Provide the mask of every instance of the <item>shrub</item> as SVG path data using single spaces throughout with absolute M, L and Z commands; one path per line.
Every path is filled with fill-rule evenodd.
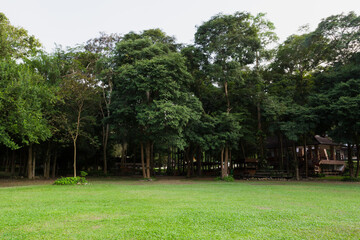
M 341 181 L 350 182 L 360 182 L 360 179 L 355 177 L 345 177 L 341 179 L 343 180 Z
M 220 176 L 214 179 L 219 181 L 221 181 L 219 180 L 229 182 L 234 182 L 234 177 L 232 175 L 228 175 L 230 176 L 227 176 L 223 178 L 220 177 Z
M 80 171 L 80 175 L 83 177 L 85 177 L 89 174 L 88 173 L 84 171 Z
M 77 176 L 79 177 L 64 177 L 57 179 L 54 183 L 54 185 L 82 185 L 87 184 L 87 179 L 86 181 L 85 177 L 81 177 Z

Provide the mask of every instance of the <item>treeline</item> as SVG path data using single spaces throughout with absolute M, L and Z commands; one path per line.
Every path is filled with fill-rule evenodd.
M 145 179 L 159 173 L 193 176 L 212 171 L 224 178 L 231 172 L 230 168 L 240 159 L 257 158 L 261 167 L 266 168 L 266 137 L 275 135 L 280 142 L 287 141 L 292 143 L 292 148 L 281 148 L 280 169 L 292 172 L 299 178 L 298 163 L 295 146 L 304 145 L 316 134 L 330 136 L 336 141 L 346 144 L 350 157 L 355 153 L 359 159 L 360 124 L 360 17 L 353 13 L 334 15 L 322 20 L 314 31 L 291 35 L 283 43 L 276 45 L 277 39 L 274 26 L 262 13 L 255 16 L 245 12 L 238 12 L 232 15 L 218 14 L 197 28 L 194 45 L 182 45 L 158 29 L 152 29 L 137 33 L 131 32 L 124 35 L 102 33 L 81 46 L 65 49 L 60 47 L 50 54 L 43 51 L 38 40 L 24 29 L 12 26 L 4 14 L 0 14 L 0 170 L 12 176 L 25 176 L 31 179 L 38 175 L 46 178 L 77 173 L 81 170 L 104 175 L 117 173 L 126 174 L 132 169 L 138 169 Z M 359 176 L 359 160 L 355 167 L 351 157 L 348 162 L 350 177 Z

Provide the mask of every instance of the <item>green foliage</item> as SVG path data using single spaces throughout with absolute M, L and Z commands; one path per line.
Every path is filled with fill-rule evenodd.
M 181 150 L 186 144 L 184 140 L 184 129 L 192 119 L 200 119 L 201 103 L 189 91 L 189 84 L 192 79 L 185 66 L 185 60 L 179 53 L 175 52 L 171 41 L 162 33 L 157 30 L 152 31 L 148 30 L 140 34 L 131 33 L 125 36 L 123 41 L 119 42 L 115 55 L 116 73 L 114 84 L 113 100 L 110 107 L 112 111 L 112 115 L 108 121 L 123 127 L 117 132 L 119 138 L 126 138 L 129 136 L 140 136 L 141 139 L 151 140 L 159 143 L 179 147 Z
M 78 176 L 76 177 L 63 177 L 56 180 L 55 179 L 54 185 L 83 185 L 88 183 L 88 182 L 83 175 L 83 177 Z
M 0 61 L 0 112 L 3 112 L 0 116 L 0 142 L 6 146 L 13 149 L 17 149 L 25 145 L 45 140 L 51 136 L 51 132 L 46 113 L 49 108 L 53 107 L 56 100 L 53 89 L 47 86 L 41 76 L 36 73 L 23 64 L 17 64 L 11 60 Z
M 81 177 L 85 177 L 89 174 L 88 173 L 84 171 L 80 171 L 80 175 Z
M 356 177 L 352 177 L 348 176 L 350 177 L 345 177 L 341 179 L 341 181 L 348 182 L 360 182 L 360 179 Z
M 233 176 L 231 175 L 227 175 L 229 176 L 226 176 L 222 178 L 220 176 L 216 178 L 215 179 L 215 180 L 220 181 L 230 182 L 234 182 L 235 180 Z
M 0 12 L 0 60 L 5 59 L 23 59 L 23 60 L 36 54 L 41 46 L 40 42 L 33 36 L 28 34 L 28 33 L 25 29 L 13 26 L 4 14 Z

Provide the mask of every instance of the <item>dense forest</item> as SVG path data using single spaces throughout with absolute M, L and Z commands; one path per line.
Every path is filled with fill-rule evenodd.
M 139 33 L 131 32 L 124 35 L 103 33 L 76 47 L 59 47 L 51 53 L 43 51 L 39 40 L 20 27 L 13 26 L 4 14 L 0 13 L 0 171 L 7 176 L 32 178 L 39 177 L 46 178 L 79 174 L 81 170 L 99 176 L 139 174 L 147 179 L 158 174 L 196 176 L 215 174 L 223 178 L 232 173 L 234 163 L 247 158 L 257 159 L 259 168 L 268 169 L 266 142 L 270 136 L 292 145 L 281 149 L 281 163 L 278 168 L 295 174 L 299 179 L 298 160 L 290 150 L 307 143 L 314 135 L 327 136 L 347 147 L 348 156 L 357 156 L 357 162 L 348 157 L 348 172 L 351 177 L 357 177 L 359 172 L 360 116 L 360 17 L 353 12 L 330 16 L 320 22 L 315 30 L 311 31 L 304 27 L 296 34 L 291 35 L 283 43 L 278 43 L 274 24 L 263 14 L 253 15 L 246 12 L 237 12 L 231 15 L 218 14 L 198 27 L 192 45 L 177 43 L 175 39 L 159 29 L 145 30 Z

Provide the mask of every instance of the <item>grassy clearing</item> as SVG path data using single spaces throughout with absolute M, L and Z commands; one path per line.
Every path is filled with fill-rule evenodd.
M 108 182 L 97 182 L 84 186 L 55 186 L 49 185 L 0 188 L 0 239 L 360 239 L 360 184 L 348 183 L 276 182 L 235 182 L 231 183 L 198 181 L 193 184 L 189 181 L 179 182 L 175 184 L 161 184 L 154 182 L 125 181 L 121 182 L 112 181 Z

